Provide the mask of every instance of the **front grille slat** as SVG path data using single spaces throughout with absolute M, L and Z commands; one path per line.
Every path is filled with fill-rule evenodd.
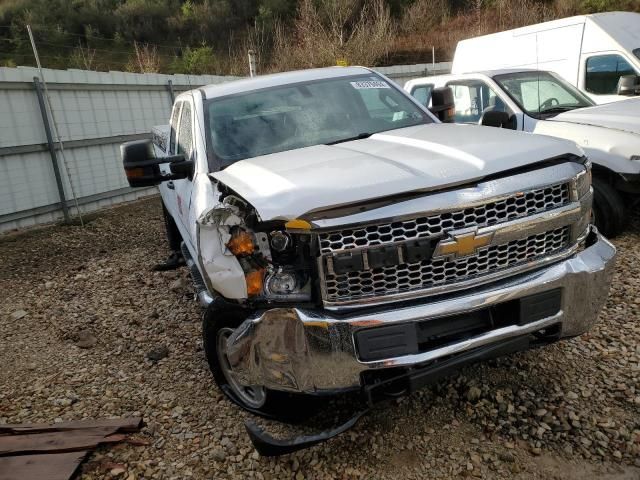
M 485 227 L 529 216 L 566 205 L 569 201 L 569 189 L 566 183 L 534 190 L 502 200 L 470 208 L 448 212 L 437 215 L 419 217 L 415 219 L 339 231 L 322 233 L 319 237 L 321 254 L 328 254 L 343 250 L 379 245 L 416 238 L 437 236 L 447 231 L 471 227 Z
M 437 258 L 415 263 L 401 262 L 397 265 L 337 274 L 325 270 L 323 296 L 326 302 L 336 304 L 374 297 L 384 300 L 386 296 L 414 291 L 421 291 L 481 278 L 490 274 L 534 262 L 565 250 L 569 246 L 571 233 L 569 225 L 497 245 L 492 245 L 479 249 L 475 254 L 457 259 Z M 518 194 L 475 207 L 390 223 L 373 225 L 319 234 L 321 261 L 334 253 L 394 243 L 423 237 L 440 238 L 452 231 L 472 227 L 485 227 L 510 221 L 562 207 L 570 203 L 569 184 L 560 184 Z
M 569 240 L 569 227 L 558 229 L 517 240 L 502 245 L 487 247 L 478 251 L 478 254 L 453 261 L 447 261 L 443 259 L 435 259 L 425 262 L 406 264 L 338 275 L 327 274 L 325 281 L 327 300 L 335 302 L 373 296 L 382 296 L 435 287 L 472 279 L 503 269 L 514 267 L 559 251 L 567 245 Z

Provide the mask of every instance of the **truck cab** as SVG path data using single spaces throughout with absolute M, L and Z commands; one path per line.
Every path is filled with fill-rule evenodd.
M 524 69 L 504 69 L 480 72 L 436 76 L 410 80 L 404 89 L 429 107 L 430 94 L 435 88 L 450 87 L 453 91 L 455 107 L 453 121 L 457 123 L 496 126 L 543 135 L 548 135 L 573 141 L 582 148 L 594 164 L 595 210 L 597 223 L 607 236 L 616 236 L 625 224 L 625 204 L 635 204 L 640 196 L 640 101 L 636 98 L 610 104 L 596 106 L 592 100 L 553 72 Z

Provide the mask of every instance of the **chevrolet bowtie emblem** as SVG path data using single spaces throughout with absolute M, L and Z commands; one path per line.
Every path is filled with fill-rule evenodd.
M 490 244 L 493 238 L 493 232 L 478 235 L 476 228 L 448 233 L 452 238 L 448 239 L 444 239 L 439 242 L 433 254 L 433 258 L 443 257 L 447 257 L 451 260 L 475 254 L 480 248 L 485 247 Z

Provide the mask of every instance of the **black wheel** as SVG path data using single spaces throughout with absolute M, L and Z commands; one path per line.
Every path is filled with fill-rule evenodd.
M 226 353 L 226 340 L 240 323 L 244 320 L 243 312 L 216 311 L 210 307 L 203 316 L 203 342 L 205 353 L 209 367 L 218 386 L 229 399 L 240 407 L 257 415 L 286 422 L 301 422 L 314 414 L 317 408 L 316 398 L 308 395 L 296 394 L 271 390 L 259 385 L 253 386 L 244 386 L 238 383 L 230 373 L 230 369 Z
M 164 203 L 162 203 L 164 221 L 165 225 L 167 239 L 170 249 L 174 252 L 179 252 L 182 240 L 181 235 L 175 222 L 165 207 Z
M 593 181 L 594 195 L 593 213 L 595 226 L 607 237 L 612 238 L 618 235 L 622 231 L 625 221 L 625 207 L 624 202 L 620 194 L 607 182 L 599 178 L 594 177 Z

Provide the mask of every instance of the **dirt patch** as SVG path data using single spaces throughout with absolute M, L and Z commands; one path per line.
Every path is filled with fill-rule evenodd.
M 107 210 L 85 227 L 56 226 L 5 236 L 0 241 L 0 288 L 3 300 L 0 304 L 0 424 L 142 415 L 148 423 L 141 434 L 151 443 L 147 446 L 125 445 L 93 454 L 81 478 L 164 479 L 284 479 L 391 479 L 456 478 L 527 479 L 572 478 L 636 479 L 640 465 L 640 286 L 640 219 L 636 217 L 627 232 L 615 242 L 620 252 L 612 292 L 597 326 L 587 335 L 544 348 L 476 365 L 413 395 L 379 406 L 351 431 L 323 445 L 277 459 L 260 458 L 250 444 L 242 424 L 249 415 L 228 402 L 214 384 L 204 358 L 201 341 L 201 308 L 196 304 L 186 269 L 170 272 L 152 272 L 151 267 L 167 255 L 159 200 L 154 198 Z M 351 408 L 352 401 L 327 401 L 320 415 L 329 423 Z M 281 435 L 296 433 L 302 428 L 263 421 L 272 432 Z M 124 473 L 112 474 L 112 464 L 123 465 Z M 148 352 L 164 352 L 152 360 Z

